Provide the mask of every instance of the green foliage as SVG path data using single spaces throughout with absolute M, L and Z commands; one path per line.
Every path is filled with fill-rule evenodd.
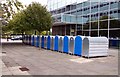
M 29 5 L 26 9 L 21 11 L 21 12 L 16 13 L 13 17 L 13 19 L 9 21 L 8 26 L 10 30 L 12 30 L 17 33 L 24 33 L 24 32 L 28 34 L 33 34 L 34 32 L 32 31 L 36 31 L 37 33 L 38 34 L 39 34 L 43 31 L 49 31 L 51 27 L 52 23 L 52 21 L 51 14 L 47 11 L 46 7 L 45 7 L 38 3 L 33 3 Z
M 10 20 L 7 26 L 8 26 L 10 30 L 14 31 L 16 33 L 24 33 L 24 32 L 29 30 L 29 27 L 26 27 L 29 25 L 25 20 L 26 17 L 23 11 L 20 12 L 14 15 L 12 20 Z M 28 24 L 28 25 L 27 26 L 27 24 Z
M 12 17 L 12 16 L 24 8 L 23 4 L 17 0 L 6 0 L 6 2 L 2 4 L 2 7 L 4 11 L 3 18 L 7 21 L 9 21 Z
M 52 21 L 51 14 L 47 11 L 46 7 L 45 7 L 38 3 L 34 2 L 31 4 L 30 4 L 24 12 L 25 12 L 27 18 L 26 19 L 28 23 L 29 21 L 29 27 L 34 30 L 36 30 L 40 33 L 43 31 L 49 31 L 51 27 L 52 23 Z
M 41 34 L 42 35 L 46 35 L 48 33 L 46 31 L 42 31 Z

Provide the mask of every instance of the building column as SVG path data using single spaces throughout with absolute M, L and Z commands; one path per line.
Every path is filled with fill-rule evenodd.
M 66 24 L 65 26 L 65 36 L 66 34 Z
M 109 5 L 108 16 L 108 40 L 109 38 L 109 33 L 110 21 L 110 2 L 109 0 Z
M 77 34 L 77 23 L 75 26 L 75 37 Z
M 71 24 L 70 26 L 70 37 L 71 35 Z
M 90 15 L 90 19 L 89 24 L 89 36 L 91 36 L 91 14 Z M 89 1 L 90 3 L 90 7 L 91 7 L 91 1 Z M 90 8 L 90 14 L 91 13 L 91 9 L 92 8 Z

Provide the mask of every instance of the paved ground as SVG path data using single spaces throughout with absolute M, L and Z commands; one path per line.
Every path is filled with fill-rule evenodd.
M 48 50 L 41 49 L 34 47 L 26 45 L 23 44 L 19 42 L 15 43 L 10 42 L 8 43 L 4 43 L 2 47 L 2 74 L 5 75 L 117 75 L 118 73 L 118 50 L 116 49 L 109 49 L 109 55 L 111 56 L 105 57 L 92 58 L 88 59 L 76 56 L 74 56 L 62 53 L 52 51 Z M 20 67 L 25 67 L 29 69 L 28 71 L 22 71 L 18 68 L 22 68 Z

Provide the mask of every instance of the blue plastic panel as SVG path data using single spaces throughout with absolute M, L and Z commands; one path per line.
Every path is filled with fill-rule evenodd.
M 31 35 L 29 35 L 29 46 L 31 43 Z
M 63 52 L 68 53 L 68 46 L 69 48 L 68 41 L 68 37 L 66 36 L 64 36 L 63 43 Z
M 36 41 L 36 47 L 39 47 L 40 40 L 40 36 L 37 36 Z
M 32 46 L 34 46 L 34 37 L 33 35 L 31 40 L 32 40 L 31 44 L 32 42 Z
M 44 36 L 42 36 L 41 41 L 41 48 L 44 48 Z
M 47 49 L 51 50 L 50 49 L 50 40 L 51 42 L 50 36 L 48 36 L 47 41 Z
M 54 42 L 55 40 L 54 45 L 54 50 L 57 51 L 58 51 L 58 36 L 55 36 L 55 38 Z
M 77 55 L 81 56 L 82 54 L 82 38 L 80 36 L 76 36 L 75 41 L 75 43 L 74 54 Z

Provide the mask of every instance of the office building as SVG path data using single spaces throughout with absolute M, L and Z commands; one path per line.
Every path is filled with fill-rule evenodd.
M 53 21 L 52 30 L 52 34 L 55 35 L 77 35 L 94 36 L 105 36 L 110 38 L 114 38 L 119 37 L 120 39 L 120 0 L 48 0 L 48 2 L 47 7 L 50 12 L 52 15 Z

